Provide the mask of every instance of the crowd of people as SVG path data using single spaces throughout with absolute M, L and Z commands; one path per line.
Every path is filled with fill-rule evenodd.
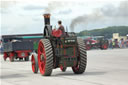
M 119 42 L 116 38 L 114 41 L 110 40 L 109 41 L 109 48 L 113 48 L 111 49 L 116 48 L 128 48 L 128 36 L 126 40 L 125 40 L 122 38 Z

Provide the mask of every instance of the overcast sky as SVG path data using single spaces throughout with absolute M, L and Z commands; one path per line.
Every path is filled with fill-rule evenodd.
M 1 2 L 0 7 L 1 5 L 0 12 L 1 10 L 0 15 L 1 15 L 0 20 L 1 18 L 0 25 L 1 33 L 2 35 L 11 34 L 17 34 L 36 33 L 43 33 L 44 23 L 43 19 L 44 20 L 42 15 L 45 13 L 50 13 L 51 15 L 51 24 L 53 27 L 54 29 L 55 25 L 57 28 L 57 22 L 58 20 L 62 20 L 63 24 L 65 27 L 67 26 L 70 32 L 71 31 L 79 32 L 83 30 L 88 30 L 105 27 L 112 26 L 128 26 L 128 0 L 84 0 L 67 0 L 61 1 L 63 0 L 58 1 L 48 0 L 25 0 L 1 0 Z

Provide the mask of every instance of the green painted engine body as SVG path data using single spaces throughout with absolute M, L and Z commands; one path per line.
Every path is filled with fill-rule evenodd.
M 36 52 L 38 48 L 38 42 L 35 42 L 33 43 L 34 49 Z
M 78 47 L 77 42 L 77 37 L 75 36 L 70 36 L 66 37 L 62 37 L 58 39 L 54 40 L 56 41 L 51 41 L 51 43 L 55 45 L 53 45 L 54 47 L 53 46 L 54 50 L 55 57 L 58 59 L 56 59 L 58 63 L 57 62 L 57 67 L 61 65 L 61 66 L 65 67 L 69 67 L 74 66 L 77 64 L 78 52 L 78 50 L 77 45 Z M 55 43 L 56 42 L 58 43 Z

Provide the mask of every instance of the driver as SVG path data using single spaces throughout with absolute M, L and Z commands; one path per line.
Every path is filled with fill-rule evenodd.
M 59 28 L 57 29 L 62 31 L 62 35 L 66 34 L 65 33 L 65 31 L 64 26 L 63 26 L 61 21 L 58 21 Z
M 52 32 L 52 35 L 56 37 L 60 37 L 65 35 L 65 31 L 64 26 L 63 26 L 61 21 L 58 21 L 59 28 L 56 30 L 55 28 Z

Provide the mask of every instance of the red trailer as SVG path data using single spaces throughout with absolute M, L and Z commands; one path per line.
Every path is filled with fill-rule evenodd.
M 35 50 L 34 45 L 35 41 L 37 44 L 40 39 L 41 36 L 41 38 L 43 37 L 42 34 L 21 34 L 19 35 L 3 35 L 2 37 L 3 51 L 4 56 L 3 57 L 6 62 L 7 57 L 8 58 L 9 58 L 11 62 L 15 60 L 14 59 L 24 60 L 27 61 L 29 60 L 29 56 L 31 53 L 32 52 Z
M 7 37 L 4 36 L 2 37 L 3 51 L 4 54 L 3 57 L 6 62 L 6 60 L 8 57 L 10 61 L 13 62 L 15 58 L 16 59 L 23 60 L 23 58 L 26 62 L 27 61 L 29 60 L 29 56 L 33 49 L 33 42 L 29 41 L 23 41 L 21 37 L 15 36 L 5 36 Z

